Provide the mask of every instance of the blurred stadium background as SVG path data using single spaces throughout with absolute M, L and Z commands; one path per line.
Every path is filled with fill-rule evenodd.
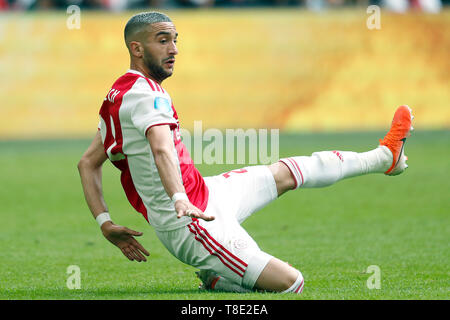
M 429 0 L 404 1 L 284 0 L 156 0 L 150 1 L 128 0 L 42 0 L 0 0 L 0 61 L 1 76 L 0 81 L 0 139 L 57 138 L 71 138 L 90 137 L 96 129 L 99 108 L 113 81 L 128 69 L 128 55 L 123 42 L 123 26 L 134 12 L 156 8 L 172 16 L 180 34 L 179 53 L 174 76 L 163 83 L 172 96 L 184 128 L 191 129 L 195 120 L 203 120 L 203 128 L 278 128 L 282 131 L 337 131 L 385 129 L 393 111 L 398 105 L 407 104 L 414 108 L 417 118 L 416 129 L 448 129 L 450 125 L 450 11 L 446 6 L 449 1 Z M 382 6 L 380 30 L 368 30 L 366 22 L 370 15 L 365 11 L 370 3 Z M 65 11 L 71 3 L 81 7 L 79 29 L 69 29 L 66 23 L 71 14 Z

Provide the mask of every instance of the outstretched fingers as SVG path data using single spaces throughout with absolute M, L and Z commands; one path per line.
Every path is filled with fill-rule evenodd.
M 142 261 L 146 262 L 147 260 L 143 254 L 136 248 L 130 245 L 121 249 L 122 253 L 131 261 L 133 261 L 142 262 Z
M 131 261 L 135 260 L 134 259 L 133 254 L 132 256 L 131 252 L 128 247 L 123 247 L 125 248 L 121 248 L 122 253 Z
M 135 254 L 136 255 L 140 258 L 139 259 L 138 261 L 142 261 L 146 262 L 148 260 L 144 257 L 147 256 L 151 255 L 150 254 L 137 240 L 133 239 L 132 240 L 130 244 L 130 247 Z
M 147 260 L 145 256 L 149 256 L 150 254 L 133 236 L 142 236 L 144 233 L 136 231 L 126 228 L 125 227 L 125 231 L 127 239 L 125 241 L 124 246 L 120 249 L 126 257 L 131 261 L 146 262 Z
M 134 238 L 132 243 L 135 248 L 136 246 L 136 249 L 144 254 L 144 255 L 148 256 L 151 254 L 136 240 Z

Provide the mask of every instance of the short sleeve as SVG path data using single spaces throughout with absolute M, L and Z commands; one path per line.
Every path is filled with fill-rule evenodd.
M 131 120 L 133 124 L 138 130 L 142 134 L 145 136 L 147 130 L 153 126 L 160 125 L 169 125 L 173 130 L 177 125 L 177 121 L 174 117 L 174 112 L 172 108 L 171 102 L 166 95 L 160 95 L 150 90 L 151 89 L 145 90 L 145 87 L 140 86 L 130 94 L 134 101 L 131 106 Z

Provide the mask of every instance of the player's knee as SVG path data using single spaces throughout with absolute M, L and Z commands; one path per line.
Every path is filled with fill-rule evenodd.
M 304 279 L 302 273 L 298 270 L 295 269 L 295 273 L 290 273 L 288 277 L 286 277 L 286 281 L 283 286 L 284 286 L 284 290 L 282 290 L 282 293 L 291 293 L 300 294 L 303 290 L 304 283 Z
M 279 290 L 284 292 L 293 286 L 297 280 L 299 271 L 295 270 L 297 269 L 292 268 L 293 270 L 287 274 L 281 279 L 281 285 L 280 283 L 281 290 Z
M 303 277 L 300 271 L 299 271 L 287 263 L 276 258 L 272 257 L 258 277 L 255 284 L 254 289 L 258 289 L 267 291 L 283 293 L 284 292 L 294 292 L 299 293 L 303 286 Z
M 272 174 L 274 178 L 276 184 L 278 195 L 280 195 L 289 190 L 291 190 L 296 187 L 296 183 L 287 165 L 280 161 L 272 164 L 268 166 L 268 167 Z

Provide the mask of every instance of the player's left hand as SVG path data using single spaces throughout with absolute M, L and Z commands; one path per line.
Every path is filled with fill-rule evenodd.
M 113 224 L 112 222 L 105 222 L 101 228 L 102 232 L 106 239 L 107 239 L 121 250 L 124 255 L 131 261 L 135 260 L 139 262 L 143 261 L 145 262 L 147 261 L 145 257 L 150 255 L 148 251 L 133 237 L 136 236 L 142 236 L 143 233 L 135 231 L 123 226 Z

